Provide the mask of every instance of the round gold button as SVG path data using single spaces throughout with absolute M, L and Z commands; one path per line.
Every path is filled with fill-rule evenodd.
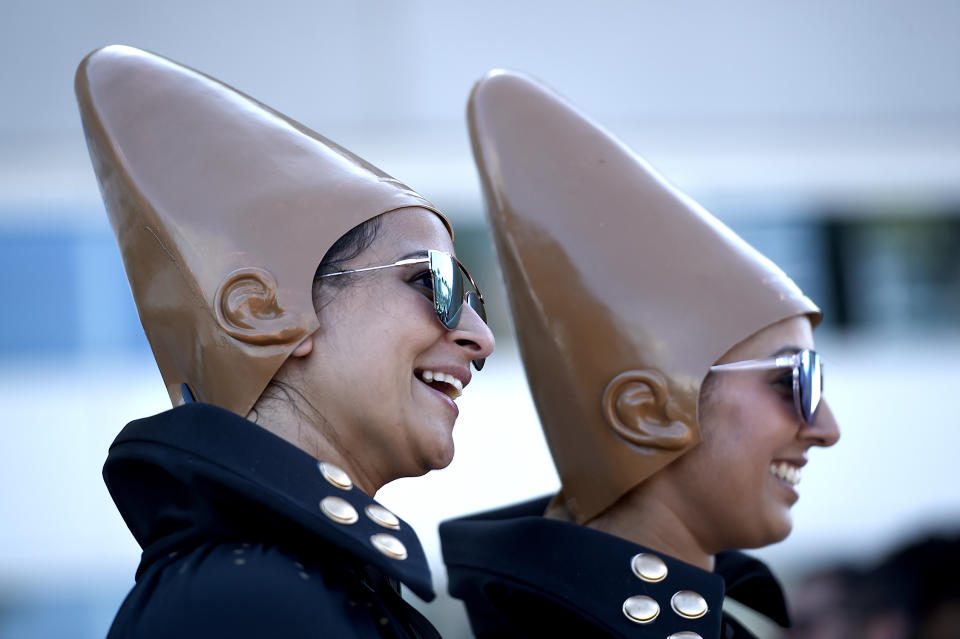
M 318 462 L 318 467 L 324 478 L 331 484 L 343 490 L 349 490 L 353 487 L 353 483 L 348 474 L 337 466 L 326 462 Z
M 695 632 L 691 631 L 682 631 L 677 633 L 672 634 L 666 639 L 702 639 L 701 635 Z
M 373 503 L 368 505 L 364 510 L 369 519 L 381 526 L 399 531 L 400 525 L 399 519 L 390 511 L 381 505 Z
M 690 590 L 683 590 L 675 593 L 671 599 L 671 608 L 679 615 L 688 619 L 696 619 L 705 615 L 709 609 L 706 600 L 699 594 Z
M 659 615 L 660 607 L 658 603 L 650 597 L 639 595 L 628 598 L 624 602 L 622 608 L 624 615 L 631 621 L 640 624 L 650 623 Z
M 636 576 L 647 582 L 659 582 L 666 578 L 668 571 L 667 567 L 664 561 L 656 555 L 648 553 L 641 553 L 634 556 L 631 562 L 631 567 Z
M 394 536 L 386 533 L 379 533 L 369 537 L 372 544 L 378 551 L 391 558 L 401 560 L 407 558 L 407 551 L 403 543 Z
M 354 524 L 358 519 L 358 515 L 356 510 L 350 503 L 343 499 L 338 497 L 329 496 L 320 501 L 320 509 L 326 516 L 332 520 L 342 524 Z

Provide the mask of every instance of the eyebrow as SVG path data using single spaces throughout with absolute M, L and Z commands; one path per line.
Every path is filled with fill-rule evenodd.
M 425 257 L 428 257 L 428 250 L 418 250 L 399 256 L 396 261 L 400 261 L 405 259 Z
M 790 345 L 784 347 L 780 349 L 772 355 L 774 357 L 787 354 L 795 354 L 800 352 L 805 349 L 798 347 L 798 346 Z

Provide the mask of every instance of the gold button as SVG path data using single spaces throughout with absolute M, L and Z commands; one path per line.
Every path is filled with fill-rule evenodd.
M 399 519 L 390 511 L 381 505 L 374 503 L 368 505 L 365 509 L 366 515 L 374 522 L 381 526 L 399 531 L 400 525 Z
M 653 599 L 647 596 L 637 595 L 629 598 L 624 601 L 622 609 L 625 616 L 631 621 L 641 624 L 646 624 L 651 622 L 659 615 L 660 609 L 659 604 Z
M 326 462 L 318 462 L 318 467 L 324 478 L 333 485 L 344 490 L 349 490 L 353 487 L 353 483 L 348 474 L 337 466 Z
M 641 579 L 647 582 L 657 582 L 661 581 L 667 576 L 668 570 L 664 561 L 656 555 L 648 553 L 642 553 L 634 556 L 631 562 L 631 566 L 634 573 Z
M 393 535 L 382 533 L 378 533 L 369 537 L 372 544 L 378 551 L 391 558 L 401 560 L 407 558 L 407 551 L 403 543 Z
M 705 615 L 709 609 L 706 600 L 699 594 L 690 590 L 683 590 L 675 593 L 671 599 L 671 608 L 679 615 L 688 619 L 696 619 Z
M 672 634 L 666 639 L 702 639 L 701 635 L 695 632 L 689 631 L 683 631 L 676 633 Z
M 320 509 L 327 517 L 341 524 L 354 524 L 358 519 L 358 515 L 356 510 L 350 503 L 343 499 L 338 497 L 329 496 L 320 501 Z

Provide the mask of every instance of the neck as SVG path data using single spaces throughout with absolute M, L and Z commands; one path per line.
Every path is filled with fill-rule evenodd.
M 357 487 L 372 498 L 386 481 L 382 478 L 366 471 L 364 465 L 349 453 L 350 447 L 341 441 L 337 433 L 322 416 L 310 407 L 301 407 L 295 398 L 268 397 L 264 395 L 258 401 L 246 418 L 310 455 L 315 459 L 333 464 L 345 471 Z
M 714 569 L 715 555 L 707 551 L 688 527 L 678 512 L 670 506 L 669 500 L 662 499 L 656 489 L 654 477 L 633 489 L 604 512 L 584 525 L 614 535 L 670 556 L 710 572 Z

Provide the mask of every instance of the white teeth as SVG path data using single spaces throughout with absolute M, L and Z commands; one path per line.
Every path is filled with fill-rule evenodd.
M 800 468 L 786 462 L 781 462 L 777 463 L 772 463 L 769 468 L 769 472 L 780 479 L 794 486 L 799 484 L 801 476 Z
M 446 373 L 434 371 L 425 370 L 420 373 L 420 377 L 427 383 L 436 382 L 441 382 L 446 384 L 450 387 L 443 390 L 452 399 L 458 398 L 462 393 L 463 385 L 461 381 L 452 375 Z

